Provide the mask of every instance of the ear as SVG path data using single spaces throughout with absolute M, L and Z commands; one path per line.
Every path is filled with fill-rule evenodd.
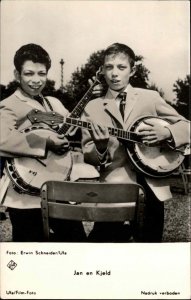
M 136 67 L 134 65 L 131 70 L 130 77 L 131 77 L 135 74 L 136 70 Z
M 20 83 L 20 77 L 21 77 L 19 72 L 15 69 L 14 72 L 14 76 L 17 82 Z
M 105 76 L 105 71 L 104 64 L 100 66 L 100 71 L 101 69 L 100 75 Z
M 104 75 L 103 69 L 104 67 L 102 64 L 100 67 L 100 74 L 103 75 Z

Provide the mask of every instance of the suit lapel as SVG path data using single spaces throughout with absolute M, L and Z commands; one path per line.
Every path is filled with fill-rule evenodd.
M 15 93 L 16 97 L 21 101 L 27 103 L 27 105 L 31 106 L 33 108 L 43 111 L 45 111 L 44 107 L 39 104 L 41 103 L 37 103 L 39 102 L 32 100 L 34 99 L 27 97 L 29 96 L 25 96 L 25 94 L 19 89 L 17 89 Z
M 43 111 L 45 111 L 44 107 L 41 105 L 39 105 L 41 104 L 36 101 L 30 100 L 27 101 L 25 101 L 27 104 L 33 108 Z
M 124 116 L 124 121 L 122 118 L 120 111 L 117 109 L 115 100 L 112 95 L 110 91 L 107 92 L 104 99 L 104 103 L 105 111 L 113 118 L 123 127 L 124 125 L 124 123 L 126 123 L 129 116 L 138 98 L 138 94 L 136 90 L 131 86 L 129 86 L 127 94 L 127 97 Z
M 130 85 L 127 93 L 127 97 L 125 109 L 124 118 L 124 122 L 125 124 L 134 106 L 137 101 L 138 97 L 138 94 L 136 90 L 131 86 Z
M 103 104 L 104 106 L 105 111 L 114 119 L 119 123 L 121 124 L 121 127 L 123 127 L 123 121 L 120 111 L 117 109 L 116 102 L 112 95 L 110 91 L 108 89 L 108 91 L 105 96 Z

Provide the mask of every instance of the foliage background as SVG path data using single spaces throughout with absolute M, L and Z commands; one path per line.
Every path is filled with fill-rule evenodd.
M 55 80 L 47 80 L 47 83 L 43 93 L 46 96 L 53 96 L 58 98 L 70 112 L 73 109 L 85 94 L 90 87 L 87 79 L 94 78 L 99 68 L 103 63 L 103 56 L 104 50 L 100 50 L 91 54 L 86 63 L 80 67 L 79 67 L 72 73 L 71 78 L 64 88 L 64 91 L 55 88 Z M 173 106 L 182 115 L 191 121 L 190 102 L 190 75 L 186 75 L 186 78 L 181 79 L 179 78 L 174 82 L 173 89 L 173 93 L 174 91 L 176 96 L 171 103 L 165 98 L 165 94 L 161 88 L 157 86 L 157 83 L 152 82 L 149 77 L 150 71 L 145 67 L 144 62 L 144 58 L 141 54 L 136 57 L 136 73 L 130 78 L 130 82 L 132 86 L 141 88 L 150 89 L 158 91 L 163 98 Z M 1 100 L 5 99 L 15 91 L 18 85 L 18 84 L 15 80 L 10 82 L 7 86 L 1 84 Z M 107 87 L 103 76 L 99 75 L 98 78 L 103 86 L 103 95 L 106 91 Z

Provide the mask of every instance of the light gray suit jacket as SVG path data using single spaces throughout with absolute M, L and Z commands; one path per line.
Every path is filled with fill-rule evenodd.
M 98 98 L 89 102 L 84 111 L 82 118 L 83 119 L 107 126 L 108 127 L 119 127 L 127 130 L 138 118 L 149 115 L 154 116 L 159 116 L 171 122 L 168 127 L 172 134 L 176 147 L 180 147 L 189 143 L 189 133 L 190 123 L 175 111 L 165 100 L 161 98 L 158 92 L 144 89 L 130 87 L 129 85 L 124 116 L 124 122 L 112 94 L 109 89 L 104 97 Z M 136 171 L 130 162 L 127 155 L 125 147 L 114 137 L 110 137 L 108 147 L 107 159 L 104 170 L 100 173 L 102 181 L 113 182 L 136 182 Z M 98 166 L 100 163 L 94 142 L 92 140 L 88 130 L 84 129 L 83 134 L 82 145 L 85 162 Z M 162 179 L 146 178 L 148 184 L 161 201 L 166 200 L 171 198 L 170 188 L 167 180 Z
M 43 111 L 50 111 L 50 109 L 46 103 L 44 108 L 36 101 L 30 98 L 19 89 L 17 89 L 15 93 L 1 102 L 0 107 L 1 132 L 0 139 L 0 156 L 11 157 L 28 156 L 32 157 L 34 156 L 43 157 L 45 154 L 46 143 L 46 139 L 37 135 L 33 133 L 29 134 L 22 133 L 19 131 L 31 125 L 27 115 L 32 109 L 37 109 Z M 7 191 L 5 199 L 1 199 L 0 201 L 4 200 L 3 206 L 4 205 L 8 207 L 21 208 L 40 208 L 40 197 L 32 196 L 25 194 L 20 194 L 15 191 L 10 183 Z M 68 112 L 59 100 L 53 97 L 47 97 L 54 111 L 55 111 L 64 116 L 66 116 Z M 4 183 L 8 183 L 7 178 L 4 178 Z

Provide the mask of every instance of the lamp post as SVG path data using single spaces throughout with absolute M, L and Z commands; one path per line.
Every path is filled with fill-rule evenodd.
M 61 84 L 60 89 L 62 92 L 63 94 L 64 92 L 64 83 L 63 85 L 64 79 L 63 71 L 64 65 L 64 60 L 62 59 L 60 60 L 61 70 Z

